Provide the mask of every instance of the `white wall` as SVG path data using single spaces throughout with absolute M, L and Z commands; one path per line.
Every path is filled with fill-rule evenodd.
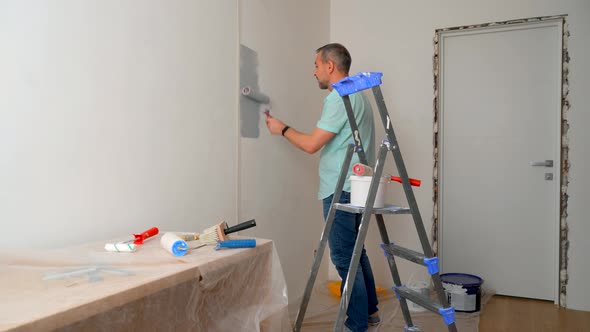
M 571 165 L 568 214 L 570 246 L 569 275 L 567 306 L 575 309 L 590 310 L 590 264 L 586 254 L 590 251 L 590 224 L 587 217 L 586 208 L 590 194 L 590 176 L 586 171 L 590 166 L 590 154 L 582 148 L 590 139 L 590 135 L 586 129 L 590 122 L 588 108 L 590 104 L 590 73 L 590 22 L 587 18 L 590 13 L 590 2 L 584 0 L 544 1 L 523 0 L 517 1 L 478 1 L 460 0 L 421 2 L 412 3 L 405 1 L 363 1 L 341 0 L 333 2 L 331 9 L 331 40 L 341 42 L 348 46 L 353 56 L 353 71 L 384 71 L 383 93 L 395 124 L 400 145 L 410 175 L 424 180 L 421 189 L 415 191 L 426 229 L 430 230 L 433 206 L 432 197 L 432 178 L 433 76 L 432 71 L 433 39 L 436 29 L 441 28 L 540 16 L 567 14 L 571 35 L 569 42 L 570 57 L 570 93 L 571 111 L 569 116 L 570 128 L 570 151 Z M 389 218 L 389 229 L 393 242 L 417 249 L 419 244 L 410 218 Z M 391 282 L 384 258 L 376 262 L 378 250 L 374 249 L 380 241 L 373 227 L 368 244 L 373 239 L 373 266 L 376 271 L 378 283 L 390 286 Z M 422 275 L 424 268 L 405 262 L 399 266 L 405 281 L 415 272 L 415 277 Z
M 236 1 L 172 1 L 162 0 L 138 1 L 15 1 L 0 2 L 0 182 L 0 218 L 3 234 L 0 247 L 55 247 L 124 236 L 156 226 L 163 230 L 199 231 L 221 219 L 234 223 L 237 216 L 237 94 L 237 76 L 238 26 Z
M 312 263 L 314 250 L 318 244 L 323 225 L 321 202 L 316 199 L 318 186 L 318 155 L 311 156 L 297 149 L 282 137 L 269 135 L 262 115 L 260 116 L 260 138 L 240 138 L 240 200 L 239 211 L 241 219 L 256 218 L 258 226 L 247 233 L 274 240 L 281 261 L 288 287 L 290 302 L 298 303 L 306 284 Z M 300 131 L 311 132 L 320 116 L 325 93 L 319 89 L 313 75 L 315 50 L 329 41 L 329 1 L 307 0 L 303 1 L 256 1 L 240 1 L 240 42 L 258 53 L 258 74 L 261 91 L 270 97 L 272 108 L 271 114 Z M 325 280 L 326 268 L 322 267 L 316 285 Z M 328 260 L 326 253 L 324 261 Z

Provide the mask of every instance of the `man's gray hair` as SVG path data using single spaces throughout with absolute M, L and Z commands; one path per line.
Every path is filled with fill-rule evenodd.
M 342 45 L 338 43 L 331 43 L 323 46 L 317 49 L 316 52 L 320 54 L 320 58 L 323 64 L 329 61 L 329 60 L 333 62 L 338 70 L 346 74 L 349 72 L 351 64 L 351 57 L 349 51 Z

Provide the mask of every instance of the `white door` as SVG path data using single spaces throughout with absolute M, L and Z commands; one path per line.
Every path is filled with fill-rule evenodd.
M 441 133 L 440 152 L 440 254 L 443 273 L 454 272 L 475 274 L 483 278 L 486 286 L 496 290 L 497 294 L 557 301 L 558 267 L 560 164 L 560 137 L 562 20 L 447 32 L 441 33 L 440 44 L 441 83 L 440 96 Z M 544 162 L 552 159 L 553 166 L 531 166 L 535 162 Z

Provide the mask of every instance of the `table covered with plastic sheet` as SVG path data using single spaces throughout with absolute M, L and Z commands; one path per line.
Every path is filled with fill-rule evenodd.
M 285 282 L 281 265 L 271 240 L 258 239 L 256 248 L 214 250 L 214 246 L 207 246 L 189 251 L 186 255 L 177 258 L 162 248 L 158 236 L 148 240 L 133 253 L 105 252 L 103 242 L 56 250 L 0 251 L 0 331 L 239 331 L 290 331 L 287 308 L 288 302 Z

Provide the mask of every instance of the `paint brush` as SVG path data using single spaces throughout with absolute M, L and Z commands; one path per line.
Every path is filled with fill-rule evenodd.
M 250 228 L 256 226 L 255 218 L 251 220 L 247 221 L 231 227 L 228 227 L 226 222 L 223 221 L 215 225 L 204 230 L 202 234 L 198 237 L 200 241 L 210 244 L 215 244 L 220 241 L 225 241 L 230 238 L 226 235 L 236 232 Z
M 369 166 L 361 163 L 358 163 L 354 164 L 352 169 L 354 174 L 360 176 L 372 176 L 373 174 L 373 169 Z M 421 180 L 412 178 L 409 178 L 409 181 L 412 186 L 417 186 L 418 188 L 421 184 Z M 396 176 L 391 176 L 390 174 L 390 180 L 402 183 L 402 181 L 400 177 Z

